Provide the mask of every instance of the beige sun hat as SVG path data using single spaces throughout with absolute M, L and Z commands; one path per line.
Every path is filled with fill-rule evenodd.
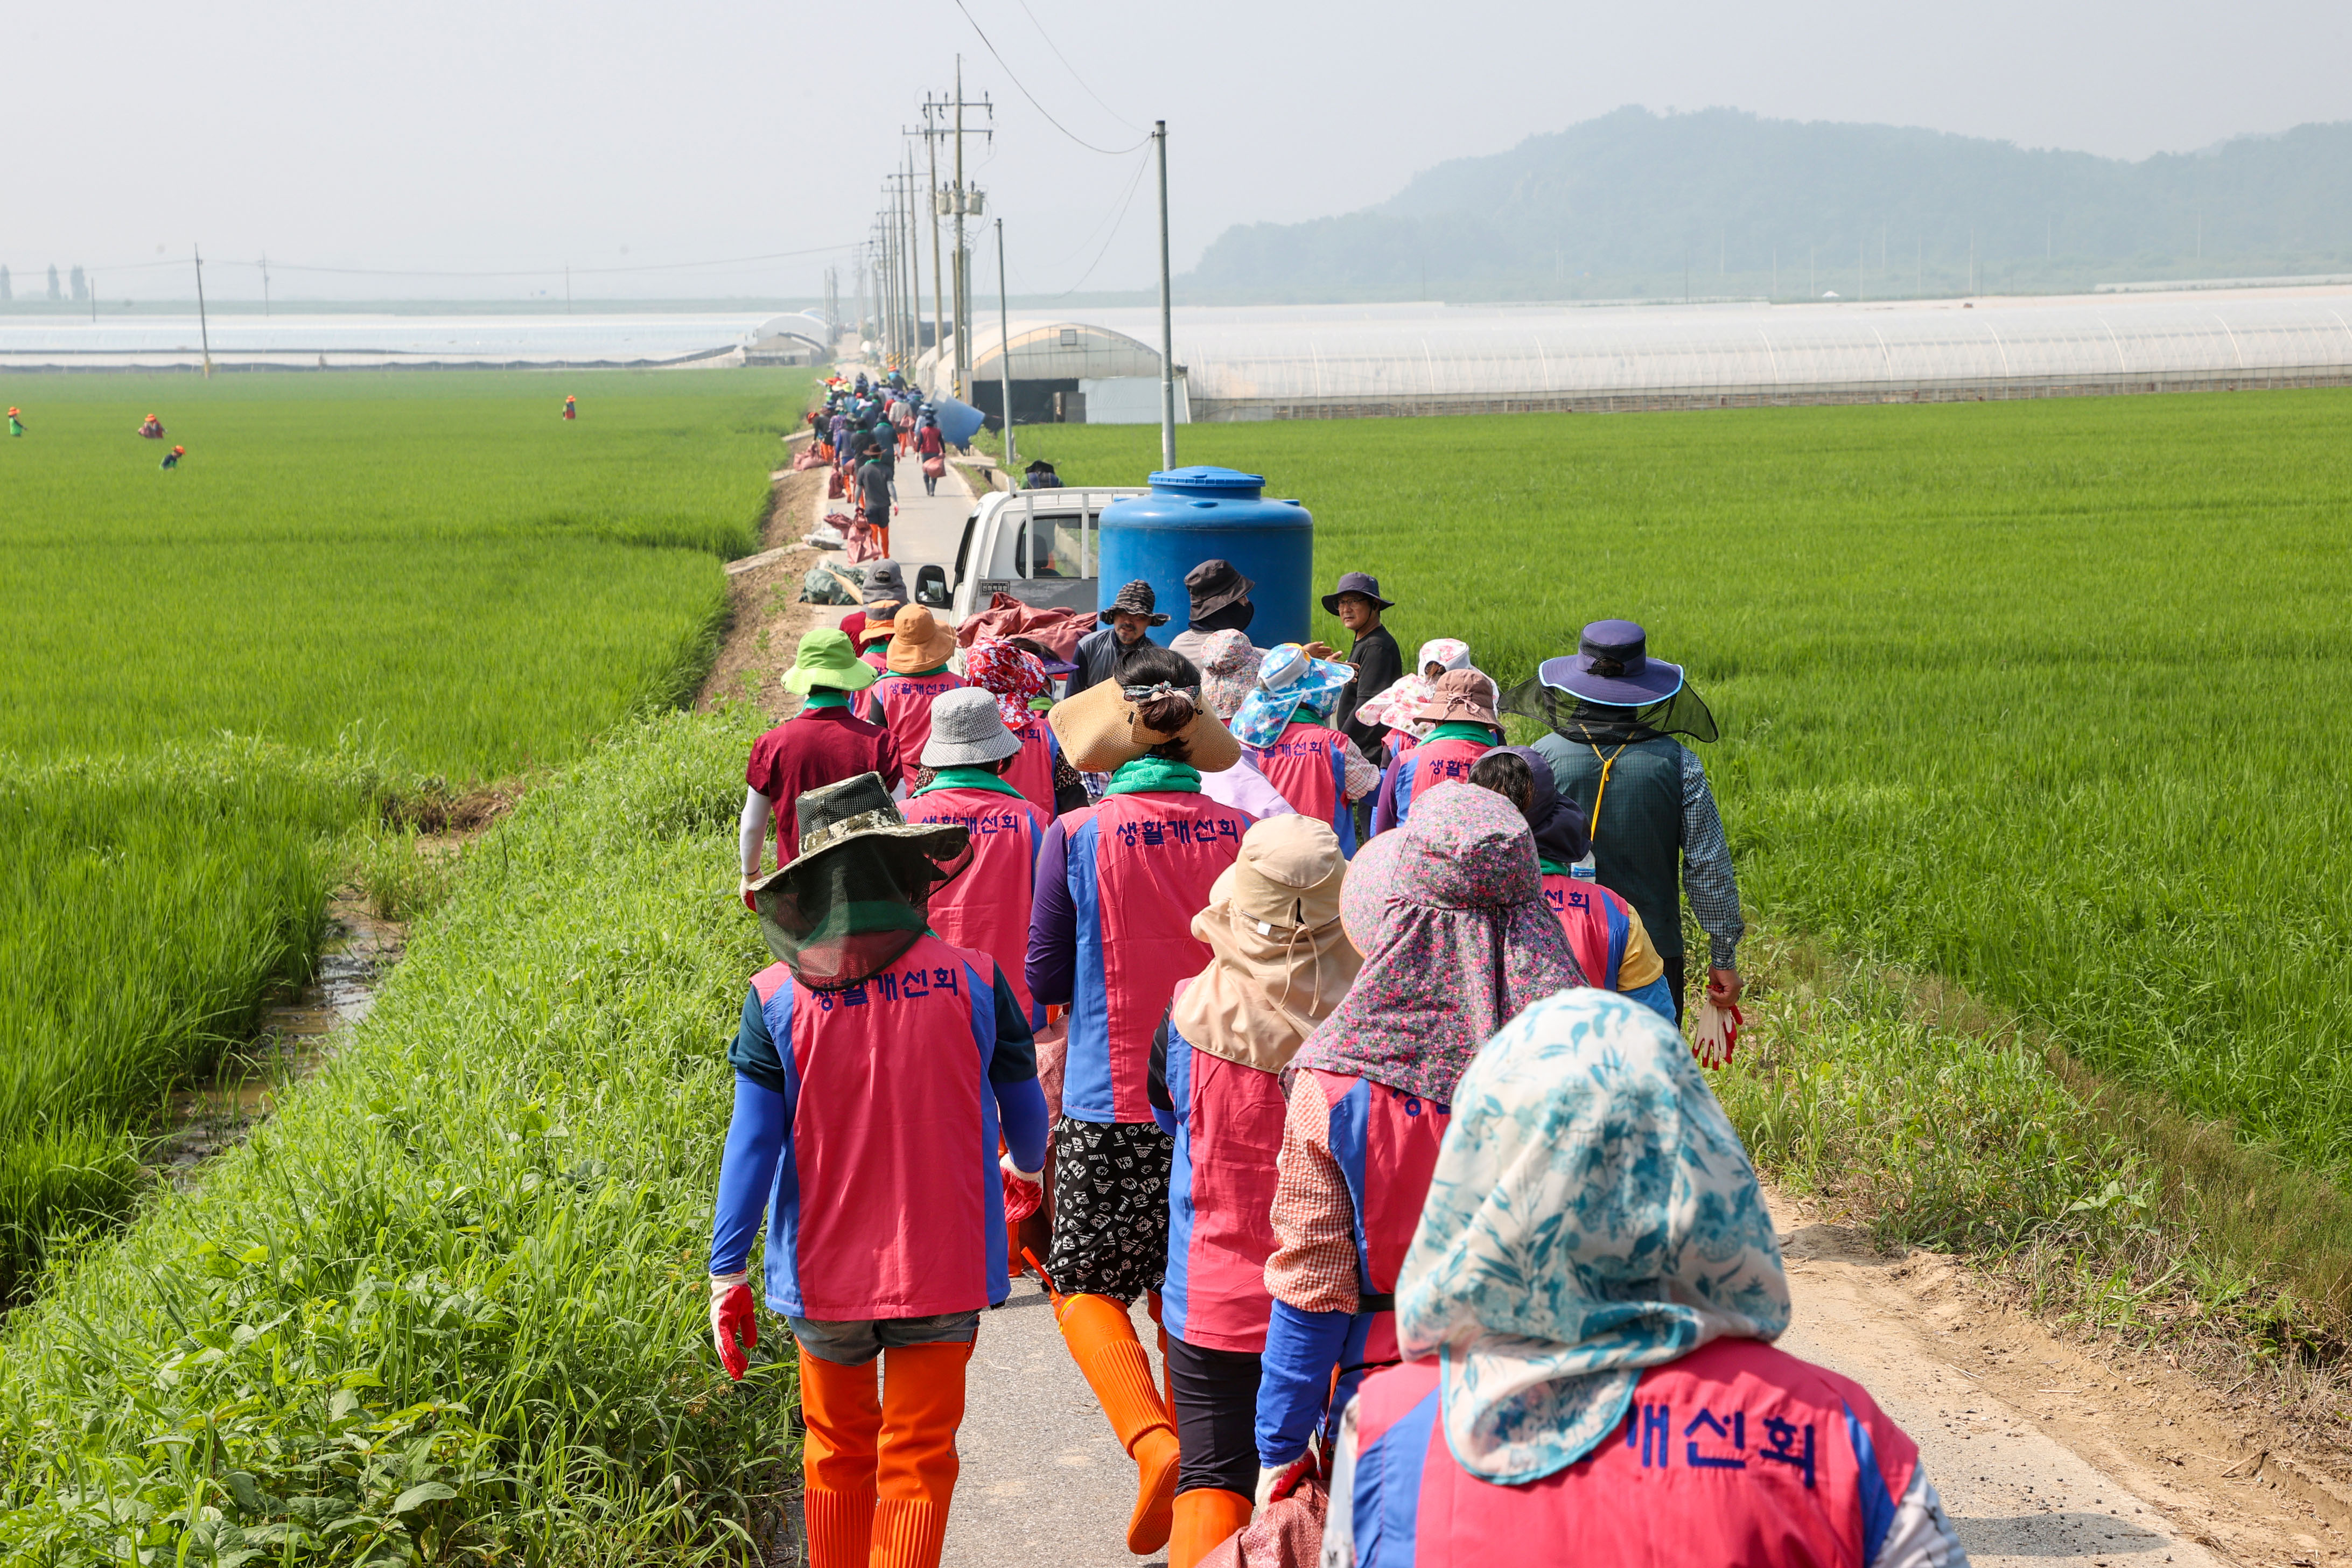
M 1108 773 L 1162 744 L 1180 740 L 1185 742 L 1189 763 L 1202 773 L 1224 772 L 1241 759 L 1241 744 L 1194 692 L 1195 718 L 1181 731 L 1171 733 L 1154 731 L 1139 720 L 1137 701 L 1115 680 L 1106 680 L 1050 709 L 1046 718 L 1072 766 L 1082 773 Z

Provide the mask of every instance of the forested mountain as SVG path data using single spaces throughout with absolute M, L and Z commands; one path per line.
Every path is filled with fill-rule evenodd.
M 1867 297 L 2084 289 L 2108 281 L 2352 272 L 2352 122 L 2319 124 L 2134 162 L 1895 126 L 1779 121 L 1726 109 L 1662 116 L 1631 106 L 1496 154 L 1449 161 L 1413 176 L 1394 198 L 1360 212 L 1302 223 L 1237 226 L 1218 237 L 1179 286 L 1186 300 L 1510 300 L 1742 295 Z

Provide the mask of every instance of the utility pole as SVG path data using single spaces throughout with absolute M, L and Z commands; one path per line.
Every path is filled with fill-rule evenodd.
M 85 274 L 90 306 L 90 318 L 93 324 L 97 323 L 98 314 L 98 299 L 99 291 L 94 271 L 89 271 Z
M 950 100 L 926 100 L 926 116 L 934 110 L 951 111 L 951 132 L 954 141 L 953 184 L 934 196 L 934 215 L 953 216 L 953 247 L 950 289 L 956 326 L 950 390 L 958 397 L 971 397 L 971 254 L 964 220 L 982 216 L 984 205 L 983 194 L 966 185 L 963 157 L 964 110 L 980 109 L 992 120 L 992 106 L 987 95 L 978 101 L 963 98 L 960 54 L 956 58 L 954 96 Z M 992 140 L 992 125 L 976 131 Z
M 265 319 L 271 315 L 268 267 L 265 254 L 259 262 L 265 294 Z
M 208 318 L 204 290 L 200 246 L 191 246 L 194 262 L 196 289 L 198 294 L 203 350 L 203 374 L 208 380 L 213 373 L 209 352 Z
M 939 218 L 939 195 L 937 145 L 938 130 L 932 123 L 934 104 L 927 99 L 924 106 L 925 128 L 923 132 L 928 160 L 928 193 L 923 207 L 929 222 L 933 276 L 933 312 L 934 345 L 943 363 L 946 348 L 944 291 Z
M 1000 290 L 1000 378 L 1005 456 L 1005 470 L 1008 480 L 1018 486 L 1017 457 L 1014 442 L 1013 405 L 1010 392 L 1010 342 L 1003 221 L 1000 216 L 994 222 L 998 250 Z
M 1152 134 L 1157 143 L 1160 231 L 1160 308 L 1162 468 L 1171 471 L 1176 467 L 1174 378 L 1173 374 L 1167 163 L 1167 133 L 1164 121 L 1157 121 Z
M 922 349 L 920 328 L 921 324 L 920 247 L 918 242 L 914 206 L 916 182 L 911 155 L 911 149 L 908 149 L 898 211 L 902 220 L 902 237 L 908 265 L 909 289 L 906 309 L 908 330 L 910 365 L 920 361 Z

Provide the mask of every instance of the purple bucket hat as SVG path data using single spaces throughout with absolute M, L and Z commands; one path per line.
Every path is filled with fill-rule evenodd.
M 1684 667 L 1646 656 L 1644 628 L 1629 620 L 1606 620 L 1587 624 L 1580 636 L 1579 654 L 1544 660 L 1538 672 L 1543 685 L 1603 706 L 1644 707 L 1674 698 L 1684 684 Z

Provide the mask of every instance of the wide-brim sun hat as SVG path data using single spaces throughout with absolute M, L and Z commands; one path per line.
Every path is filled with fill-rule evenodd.
M 1499 695 L 1496 683 L 1482 671 L 1471 668 L 1448 671 L 1435 681 L 1431 698 L 1421 705 L 1412 715 L 1415 720 L 1433 723 L 1462 721 L 1500 727 L 1496 710 Z
M 1048 710 L 1047 720 L 1072 767 L 1083 773 L 1109 773 L 1165 743 L 1184 741 L 1190 764 L 1203 773 L 1226 771 L 1241 759 L 1241 744 L 1195 692 L 1195 718 L 1181 731 L 1171 733 L 1151 730 L 1138 715 L 1138 700 L 1116 680 L 1102 681 Z
M 874 605 L 875 613 L 869 614 L 856 638 L 860 647 L 890 638 L 895 631 L 895 619 L 902 606 L 893 602 Z
M 868 609 L 885 604 L 904 604 L 908 596 L 902 570 L 895 559 L 886 557 L 867 563 L 862 582 L 862 601 Z
M 1151 626 L 1165 625 L 1171 617 L 1156 610 L 1156 594 L 1149 581 L 1138 579 L 1123 584 L 1118 592 L 1109 609 L 1098 613 L 1097 619 L 1107 626 L 1118 614 L 1130 614 L 1143 616 Z
M 994 695 L 980 687 L 968 687 L 939 696 L 929 709 L 930 732 L 919 758 L 920 766 L 932 769 L 991 764 L 1020 752 L 1024 742 L 1007 727 Z
M 1647 656 L 1643 626 L 1629 620 L 1605 620 L 1588 624 L 1580 633 L 1579 653 L 1543 661 L 1538 672 L 1543 685 L 1604 706 L 1643 707 L 1670 700 L 1684 687 L 1684 667 Z
M 928 607 L 911 604 L 900 609 L 895 617 L 886 660 L 892 673 L 909 674 L 930 670 L 946 665 L 960 646 L 952 630 L 942 625 Z
M 1258 686 L 1259 656 L 1244 631 L 1227 630 L 1209 634 L 1203 642 L 1197 663 L 1202 676 L 1202 695 L 1209 710 L 1229 724 Z
M 1255 583 L 1243 574 L 1231 562 L 1216 557 L 1195 565 L 1184 580 L 1190 595 L 1192 619 L 1198 620 L 1246 598 Z
M 878 673 L 856 658 L 848 637 L 837 629 L 814 629 L 802 637 L 793 666 L 783 674 L 782 682 L 787 690 L 804 695 L 816 686 L 849 691 L 862 690 L 878 679 Z
M 969 828 L 959 823 L 907 824 L 879 775 L 871 772 L 798 795 L 794 808 L 801 831 L 796 858 L 748 888 L 769 950 L 804 983 L 822 990 L 863 980 L 898 957 L 925 930 L 924 909 L 932 891 L 967 868 L 971 859 Z
M 1378 609 L 1384 610 L 1393 607 L 1393 601 L 1382 596 L 1377 577 L 1359 571 L 1343 574 L 1334 592 L 1322 596 L 1321 603 L 1325 612 L 1336 615 L 1340 598 L 1349 594 L 1359 595 L 1370 600 Z

